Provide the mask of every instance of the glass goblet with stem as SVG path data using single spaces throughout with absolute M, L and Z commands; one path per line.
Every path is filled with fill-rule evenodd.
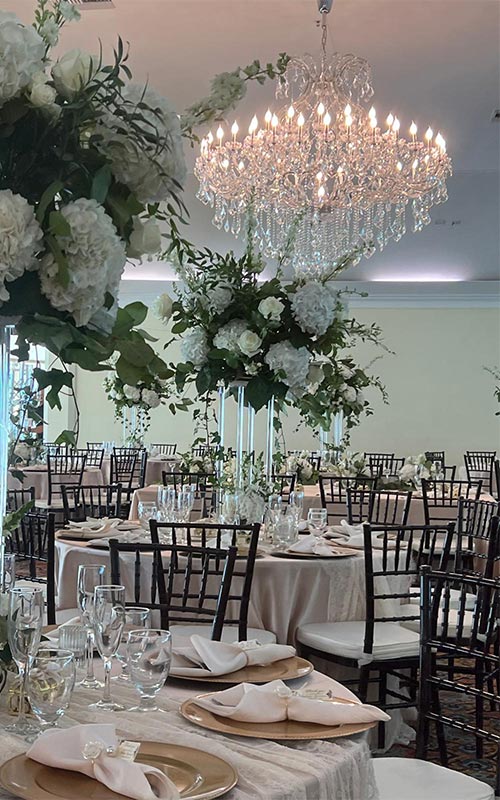
M 128 635 L 130 631 L 143 628 L 146 629 L 151 628 L 151 610 L 145 607 L 127 607 L 125 610 L 125 623 L 122 634 L 120 646 L 116 654 L 116 656 L 121 666 L 121 673 L 112 680 L 129 682 L 129 678 L 127 662 L 127 652 L 126 647 Z
M 133 630 L 128 633 L 127 647 L 128 669 L 131 682 L 140 695 L 140 704 L 129 710 L 135 712 L 148 712 L 163 711 L 158 707 L 156 699 L 169 674 L 172 654 L 172 640 L 170 632 L 159 629 Z
M 57 727 L 59 722 L 69 705 L 75 683 L 76 670 L 74 654 L 70 651 L 56 648 L 41 647 L 33 658 L 30 667 L 27 682 L 27 695 L 32 709 L 41 727 L 41 732 L 47 729 Z
M 304 501 L 304 491 L 297 490 L 290 493 L 289 500 L 289 505 L 288 510 L 294 514 L 296 521 L 297 527 L 302 518 Z
M 105 565 L 80 565 L 78 570 L 77 589 L 78 606 L 80 611 L 82 622 L 87 630 L 86 677 L 78 684 L 86 688 L 102 688 L 103 684 L 95 677 L 93 655 L 94 657 L 94 630 L 93 623 L 94 601 L 94 592 L 96 587 L 104 584 L 105 580 L 106 569 Z
M 140 523 L 142 527 L 149 530 L 149 521 L 152 519 L 157 519 L 158 511 L 157 503 L 148 501 L 140 501 L 138 504 L 138 516 Z
M 34 589 L 22 587 L 15 587 L 10 590 L 9 609 L 7 628 L 8 640 L 12 656 L 18 668 L 21 682 L 20 687 L 18 713 L 16 721 L 5 729 L 9 731 L 24 736 L 38 730 L 26 717 L 25 710 L 25 702 L 27 678 L 31 661 L 39 647 L 42 629 L 44 608 L 43 590 L 40 588 Z
M 111 697 L 111 677 L 112 659 L 116 654 L 119 647 L 125 622 L 125 587 L 117 585 L 102 585 L 95 588 L 93 623 L 96 647 L 104 663 L 104 690 L 102 699 L 89 707 L 95 710 L 120 711 L 125 710 L 123 706 L 113 701 Z
M 316 508 L 308 510 L 308 526 L 310 531 L 315 537 L 320 538 L 327 528 L 327 509 L 319 508 Z

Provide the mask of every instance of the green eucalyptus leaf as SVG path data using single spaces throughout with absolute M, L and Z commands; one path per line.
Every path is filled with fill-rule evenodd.
M 112 179 L 112 173 L 109 165 L 105 163 L 94 176 L 91 188 L 91 198 L 96 200 L 98 203 L 102 204 L 105 202 Z

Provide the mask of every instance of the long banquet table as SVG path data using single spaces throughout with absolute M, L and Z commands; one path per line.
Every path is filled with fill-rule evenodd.
M 178 708 L 185 699 L 207 691 L 207 685 L 178 681 L 174 683 L 169 680 L 159 696 L 159 705 L 166 713 L 139 714 L 127 712 L 114 713 L 90 711 L 87 704 L 95 701 L 97 692 L 75 688 L 70 708 L 63 721 L 63 725 L 95 722 L 116 724 L 118 735 L 127 739 L 173 743 L 203 750 L 223 758 L 238 771 L 238 784 L 225 796 L 226 800 L 334 800 L 377 800 L 378 796 L 370 754 L 365 733 L 347 739 L 281 742 L 221 735 L 195 726 L 180 716 Z M 28 745 L 22 740 L 3 731 L 0 737 L 0 764 L 25 751 Z M 288 683 L 293 689 L 299 687 L 330 689 L 333 681 L 320 673 L 314 672 L 305 678 Z M 138 698 L 133 688 L 114 683 L 112 687 L 113 697 L 128 707 L 136 704 Z M 13 718 L 7 716 L 5 709 L 7 690 L 0 697 L 0 725 L 4 725 Z M 0 800 L 13 800 L 16 796 L 0 788 Z M 101 666 L 96 663 L 96 674 Z

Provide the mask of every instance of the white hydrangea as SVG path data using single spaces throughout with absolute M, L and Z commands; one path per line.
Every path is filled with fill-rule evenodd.
M 346 384 L 342 384 L 340 388 L 340 392 L 342 396 L 347 403 L 355 403 L 357 399 L 357 392 L 355 388 L 350 386 Z
M 13 13 L 0 11 L 0 106 L 17 95 L 30 84 L 33 75 L 43 69 L 43 61 L 46 46 L 43 40 L 32 26 L 25 26 Z
M 205 331 L 199 327 L 195 327 L 184 334 L 181 346 L 181 352 L 184 360 L 192 363 L 196 367 L 201 367 L 206 361 L 209 348 Z
M 272 371 L 273 371 L 294 391 L 302 389 L 307 385 L 310 358 L 310 354 L 306 347 L 295 348 L 288 340 L 271 345 L 267 354 L 264 359 Z
M 138 402 L 141 398 L 141 391 L 138 387 L 126 384 L 123 388 L 123 393 L 126 398 L 134 402 Z
M 232 289 L 224 285 L 220 285 L 206 292 L 205 299 L 205 305 L 213 314 L 220 314 L 228 307 L 232 300 L 233 296 Z
M 235 319 L 222 326 L 218 332 L 214 337 L 213 344 L 217 349 L 225 349 L 234 352 L 239 352 L 239 348 L 238 344 L 240 336 L 247 330 L 247 323 L 243 320 L 239 319 Z
M 161 399 L 157 392 L 153 390 L 147 389 L 143 389 L 142 394 L 142 401 L 150 408 L 156 408 L 161 404 Z
M 48 298 L 56 309 L 67 311 L 74 317 L 77 326 L 86 325 L 103 306 L 106 293 L 110 293 L 113 297 L 117 297 L 120 280 L 126 260 L 124 244 L 118 235 L 111 219 L 94 199 L 81 198 L 61 208 L 61 213 L 69 224 L 71 231 L 70 235 L 57 237 L 58 243 L 67 259 L 69 283 L 65 287 L 58 279 L 58 266 L 52 255 L 48 255 L 41 261 L 40 274 L 42 291 Z
M 290 298 L 293 316 L 300 327 L 303 331 L 318 336 L 323 335 L 334 321 L 337 296 L 335 292 L 326 285 L 318 281 L 309 281 L 302 286 L 298 287 L 295 293 L 290 294 Z
M 37 263 L 35 256 L 41 245 L 43 233 L 36 219 L 34 211 L 25 198 L 7 189 L 0 192 L 0 303 L 9 299 L 9 293 L 5 285 L 5 281 L 11 281 L 21 277 L 26 270 L 34 269 Z
M 186 175 L 186 170 L 179 118 L 167 100 L 150 88 L 145 88 L 135 84 L 127 84 L 121 94 L 126 103 L 124 109 L 130 113 L 134 113 L 138 104 L 145 104 L 148 108 L 136 109 L 144 120 L 137 120 L 136 124 L 144 128 L 145 133 L 155 138 L 155 142 L 147 146 L 144 141 L 138 143 L 131 133 L 130 124 L 107 109 L 103 109 L 99 123 L 96 127 L 97 138 L 94 145 L 111 161 L 111 168 L 116 179 L 133 191 L 140 202 L 149 203 L 163 201 L 179 187 L 175 184 L 183 185 Z

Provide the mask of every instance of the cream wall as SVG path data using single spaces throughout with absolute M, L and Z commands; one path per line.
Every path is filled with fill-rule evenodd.
M 352 434 L 352 448 L 360 450 L 390 450 L 402 455 L 418 453 L 426 449 L 445 449 L 449 463 L 461 463 L 464 449 L 500 449 L 500 418 L 494 415 L 499 408 L 493 396 L 494 380 L 482 367 L 500 365 L 500 316 L 498 306 L 471 298 L 431 300 L 418 285 L 402 298 L 385 294 L 383 299 L 358 299 L 351 304 L 351 314 L 366 324 L 377 323 L 383 330 L 386 343 L 396 355 L 385 355 L 372 367 L 386 385 L 389 396 L 389 405 L 384 405 L 377 392 L 370 393 L 375 413 L 362 421 Z M 80 441 L 121 440 L 121 425 L 113 419 L 113 406 L 108 402 L 102 389 L 102 374 L 78 371 L 76 381 L 78 401 L 82 411 Z M 166 408 L 153 410 L 148 441 L 177 441 L 181 451 L 190 448 L 193 425 L 189 412 L 172 416 Z M 293 412 L 283 423 L 287 447 L 311 448 L 319 446 L 312 433 L 305 429 L 295 432 L 298 420 Z M 150 303 L 158 288 L 144 282 L 130 281 L 123 287 L 122 302 L 138 298 Z M 169 333 L 152 315 L 148 315 L 145 327 L 160 340 L 157 346 L 160 353 Z M 362 345 L 356 350 L 359 363 L 366 366 L 379 352 L 369 345 Z M 265 415 L 263 411 L 257 416 L 256 445 L 259 450 L 264 447 Z M 57 435 L 57 427 L 66 426 L 65 415 L 51 414 L 50 431 Z M 177 346 L 170 346 L 167 355 L 168 360 L 177 360 Z M 226 413 L 234 419 L 234 408 L 232 399 Z M 372 293 L 378 288 L 373 283 Z

